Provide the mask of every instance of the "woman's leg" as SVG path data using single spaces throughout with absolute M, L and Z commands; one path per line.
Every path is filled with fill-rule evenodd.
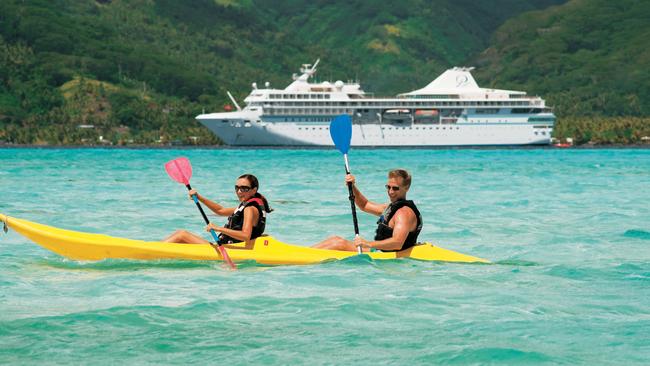
M 210 242 L 190 232 L 185 230 L 177 230 L 169 236 L 161 241 L 164 241 L 162 242 L 175 243 L 198 244 L 206 244 Z

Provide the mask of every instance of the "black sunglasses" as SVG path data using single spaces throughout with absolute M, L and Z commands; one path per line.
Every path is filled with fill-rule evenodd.
M 396 192 L 400 190 L 400 187 L 399 186 L 395 186 L 385 185 L 385 187 L 387 190 L 391 190 Z
M 235 192 L 240 191 L 245 193 L 250 191 L 253 188 L 249 186 L 241 186 L 235 185 Z

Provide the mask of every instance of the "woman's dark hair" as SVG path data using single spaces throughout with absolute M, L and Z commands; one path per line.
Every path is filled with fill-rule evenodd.
M 272 212 L 273 211 L 272 207 L 271 209 L 267 200 L 263 195 L 259 193 L 259 184 L 258 180 L 254 175 L 250 174 L 243 174 L 237 179 L 241 179 L 243 178 L 248 180 L 251 185 L 251 188 L 257 188 L 258 192 L 255 193 L 254 197 L 259 198 L 263 201 L 264 205 L 264 210 L 268 213 Z

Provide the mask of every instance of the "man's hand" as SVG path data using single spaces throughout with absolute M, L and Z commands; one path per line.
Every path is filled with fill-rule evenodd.
M 372 248 L 371 243 L 372 242 L 370 242 L 359 236 L 360 237 L 356 237 L 353 242 L 355 246 L 359 247 L 360 246 L 363 248 Z
M 355 184 L 356 180 L 355 176 L 351 174 L 347 174 L 345 178 L 346 185 L 346 187 L 348 183 L 351 183 L 353 185 Z

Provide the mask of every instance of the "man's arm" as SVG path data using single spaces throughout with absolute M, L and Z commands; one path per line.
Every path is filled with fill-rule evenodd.
M 355 203 L 362 211 L 378 216 L 382 214 L 385 209 L 387 205 L 385 204 L 381 204 L 370 201 L 363 195 L 357 187 L 355 183 L 355 177 L 350 174 L 346 176 L 346 182 L 352 183 L 355 199 Z
M 409 234 L 417 225 L 417 218 L 414 212 L 408 207 L 401 207 L 395 214 L 393 218 L 395 224 L 393 228 L 393 237 L 378 241 L 372 241 L 367 243 L 367 247 L 375 248 L 381 250 L 400 250 Z

